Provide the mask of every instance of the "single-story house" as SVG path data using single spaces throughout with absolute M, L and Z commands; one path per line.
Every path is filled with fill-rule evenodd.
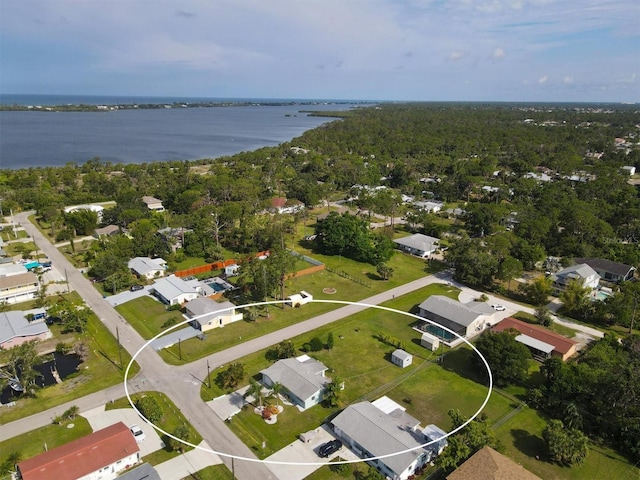
M 92 212 L 96 213 L 98 222 L 99 224 L 102 220 L 103 213 L 104 211 L 104 207 L 100 205 L 88 204 L 83 205 L 78 205 L 65 207 L 64 210 L 65 213 L 71 213 L 83 210 L 88 210 Z
M 0 312 L 0 349 L 8 349 L 22 344 L 32 340 L 45 340 L 52 337 L 51 333 L 43 318 L 29 320 L 27 312 L 17 311 L 7 311 L 5 312 Z
M 582 263 L 565 268 L 551 275 L 554 291 L 557 294 L 565 290 L 571 281 L 579 281 L 582 286 L 586 288 L 593 289 L 597 288 L 599 284 L 600 278 L 598 274 L 593 268 L 586 264 Z
M 140 278 L 152 279 L 164 275 L 167 268 L 167 263 L 163 258 L 136 257 L 128 261 L 128 267 L 134 274 Z
M 422 211 L 429 213 L 436 213 L 442 210 L 443 204 L 442 202 L 430 201 L 417 201 L 413 202 L 413 206 Z
M 135 465 L 140 461 L 139 453 L 140 449 L 128 427 L 120 422 L 40 454 L 17 464 L 19 477 L 23 480 L 80 479 L 94 479 L 111 480 L 116 478 L 118 473 Z
M 192 326 L 204 332 L 216 328 L 220 328 L 237 321 L 242 320 L 244 314 L 236 312 L 234 304 L 228 301 L 219 303 L 208 297 L 199 297 L 189 301 L 184 305 L 185 311 L 185 318 L 190 319 Z
M 447 480 L 466 480 L 471 479 L 494 480 L 501 480 L 505 479 L 514 480 L 541 480 L 540 478 L 527 470 L 506 456 L 496 451 L 489 446 L 485 446 L 468 459 L 453 472 L 447 476 Z
M 400 368 L 405 368 L 412 364 L 412 355 L 405 351 L 401 349 L 396 349 L 391 356 L 391 362 L 396 365 L 402 367 Z
M 532 351 L 534 357 L 544 359 L 550 356 L 555 356 L 560 358 L 564 361 L 576 353 L 577 346 L 577 342 L 540 326 L 527 323 L 510 317 L 504 319 L 492 327 L 492 331 L 499 332 L 509 329 L 514 329 L 521 333 L 516 340 L 528 346 Z
M 618 262 L 605 259 L 585 257 L 583 258 L 575 258 L 574 260 L 576 264 L 585 264 L 589 266 L 598 273 L 602 280 L 609 282 L 616 283 L 633 280 L 636 269 L 635 267 Z
M 0 276 L 0 302 L 6 302 L 12 304 L 34 299 L 40 290 L 40 283 L 37 276 L 32 272 L 24 272 L 24 273 Z
M 107 225 L 107 226 L 100 228 L 95 229 L 94 236 L 98 238 L 104 237 L 108 237 L 114 235 L 116 235 L 120 233 L 120 227 L 116 225 Z
M 419 429 L 420 422 L 406 413 L 405 409 L 392 400 L 384 396 L 373 403 L 366 401 L 353 404 L 347 407 L 330 422 L 336 435 L 353 451 L 364 460 L 372 457 L 389 456 L 381 459 L 366 461 L 386 477 L 396 480 L 406 480 L 418 470 L 426 465 L 435 456 L 431 448 L 421 446 L 429 441 Z
M 463 337 L 470 338 L 479 333 L 494 321 L 494 311 L 487 303 L 471 301 L 466 304 L 442 295 L 432 295 L 419 305 L 418 315 L 436 323 L 437 325 L 426 322 L 418 328 L 422 331 L 426 331 L 447 343 L 458 338 L 449 332 L 436 326 L 440 325 L 449 329 Z
M 0 265 L 0 277 L 6 277 L 23 274 L 29 270 L 25 267 L 25 263 L 7 263 Z
M 426 257 L 434 253 L 437 249 L 439 245 L 440 239 L 417 233 L 412 235 L 393 240 L 396 244 L 397 248 L 407 253 L 421 257 Z
M 161 200 L 156 198 L 152 196 L 143 196 L 142 198 L 142 202 L 146 205 L 149 210 L 159 212 L 163 212 L 165 209 L 163 205 Z
M 636 171 L 636 167 L 634 166 L 624 166 L 620 168 L 627 174 L 631 176 L 635 175 Z
M 316 360 L 306 355 L 279 360 L 269 367 L 261 371 L 263 384 L 267 387 L 271 387 L 275 382 L 282 385 L 284 392 L 295 405 L 301 410 L 305 410 L 321 402 L 323 398 L 326 385 L 332 380 L 324 375 L 328 367 Z
M 312 295 L 305 291 L 300 291 L 300 293 L 288 296 L 285 303 L 292 307 L 298 307 L 310 303 L 313 299 Z
M 170 305 L 182 304 L 199 297 L 199 293 L 194 287 L 190 285 L 182 279 L 173 275 L 156 280 L 151 288 L 151 293 L 160 299 L 164 303 Z

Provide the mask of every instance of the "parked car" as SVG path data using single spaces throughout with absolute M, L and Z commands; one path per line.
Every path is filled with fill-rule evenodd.
M 137 284 L 130 287 L 130 291 L 132 291 L 132 292 L 141 290 L 145 287 L 142 285 Z
M 324 458 L 328 458 L 328 457 L 342 448 L 342 443 L 339 439 L 335 439 L 320 446 L 318 453 L 320 457 Z
M 497 311 L 504 311 L 506 310 L 505 306 L 498 304 L 494 304 L 490 306 Z
M 140 427 L 136 424 L 130 426 L 130 430 L 134 437 L 137 443 L 139 443 L 143 442 L 146 438 L 146 436 Z

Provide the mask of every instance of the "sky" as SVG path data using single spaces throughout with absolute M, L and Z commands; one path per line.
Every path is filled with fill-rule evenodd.
M 94 95 L 134 95 L 233 98 L 283 98 L 412 101 L 483 101 L 640 102 L 640 2 L 636 0 L 135 0 L 0 0 L 0 93 Z

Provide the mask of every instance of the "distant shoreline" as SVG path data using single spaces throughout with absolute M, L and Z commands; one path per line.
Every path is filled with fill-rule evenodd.
M 285 106 L 307 106 L 353 104 L 359 102 L 345 101 L 329 101 L 325 102 L 317 101 L 274 101 L 270 102 L 262 101 L 216 101 L 180 102 L 176 101 L 170 103 L 166 102 L 160 103 L 124 103 L 102 104 L 71 103 L 67 104 L 48 105 L 44 104 L 28 105 L 23 105 L 15 103 L 11 105 L 7 104 L 0 104 L 0 111 L 24 111 L 47 112 L 105 112 L 123 110 L 162 109 L 185 108 L 202 108 L 256 106 L 272 107 Z M 362 102 L 362 104 L 370 104 L 367 102 Z

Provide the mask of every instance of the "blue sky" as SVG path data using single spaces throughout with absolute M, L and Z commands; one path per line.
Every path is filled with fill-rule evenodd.
M 601 101 L 640 102 L 640 1 L 631 0 L 178 0 L 0 0 L 0 93 L 188 96 L 209 97 L 303 98 L 439 101 Z

